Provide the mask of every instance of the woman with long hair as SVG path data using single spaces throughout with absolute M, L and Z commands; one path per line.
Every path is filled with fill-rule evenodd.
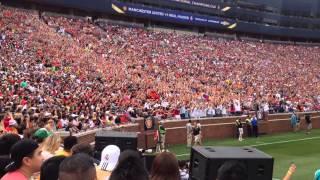
M 45 160 L 50 158 L 54 156 L 56 151 L 58 150 L 61 144 L 61 138 L 60 136 L 56 134 L 52 134 L 52 135 L 46 138 L 42 146 L 42 154 Z
M 155 157 L 155 158 L 152 165 L 150 179 L 153 180 L 180 180 L 179 166 L 178 161 L 174 154 L 167 152 L 163 152 L 159 154 Z

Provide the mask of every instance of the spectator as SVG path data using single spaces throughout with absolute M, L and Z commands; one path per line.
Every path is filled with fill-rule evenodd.
M 290 167 L 289 168 L 289 169 L 286 174 L 284 178 L 282 179 L 285 180 L 290 180 L 293 174 L 294 174 L 296 170 L 296 166 L 293 162 Z
M 44 158 L 44 160 L 46 160 L 54 156 L 56 151 L 60 149 L 59 148 L 61 145 L 61 138 L 60 136 L 56 134 L 52 134 L 51 136 L 47 137 L 42 145 L 42 155 Z
M 9 119 L 8 127 L 4 130 L 8 133 L 18 134 L 17 126 L 18 126 L 17 122 L 13 119 L 11 119 L 10 121 Z
M 245 121 L 247 130 L 247 133 L 248 137 L 251 137 L 253 133 L 252 128 L 252 122 L 249 114 Z
M 40 180 L 58 180 L 59 176 L 59 167 L 61 163 L 66 157 L 64 156 L 55 156 L 50 158 L 45 161 L 44 162 L 41 167 L 40 176 Z
M 72 154 L 73 155 L 77 154 L 82 153 L 89 155 L 93 159 L 94 163 L 98 165 L 99 163 L 100 165 L 100 161 L 99 161 L 95 159 L 94 158 L 94 151 L 93 147 L 89 144 L 85 143 L 79 143 L 81 144 L 77 144 L 73 146 L 71 150 Z
M 19 136 L 15 134 L 6 134 L 2 136 L 1 135 L 0 142 L 0 175 L 0 179 L 5 173 L 5 167 L 11 162 L 10 159 L 10 150 L 13 145 L 20 140 L 20 136 Z
M 195 146 L 200 145 L 201 145 L 201 139 L 200 135 L 201 137 L 200 130 L 201 132 L 200 126 L 198 126 L 197 122 L 194 122 L 193 132 L 194 140 L 194 144 Z
M 167 152 L 162 152 L 156 156 L 153 162 L 151 169 L 150 179 L 153 180 L 179 180 L 180 178 L 179 168 L 178 161 L 175 156 L 171 153 Z
M 40 144 L 44 142 L 46 138 L 52 135 L 52 133 L 48 131 L 48 130 L 44 128 L 41 128 L 36 131 L 35 132 L 32 137 L 32 139 L 39 143 Z
M 179 163 L 180 179 L 183 180 L 189 180 L 189 170 L 188 165 L 186 161 L 181 160 L 177 163 Z
M 69 157 L 68 157 L 62 161 L 59 167 L 59 180 L 73 180 L 77 179 L 86 180 L 96 180 L 97 176 L 94 164 L 92 160 L 88 155 L 84 154 L 76 154 L 76 155 Z
M 226 161 L 226 162 L 222 164 L 222 166 L 218 169 L 217 176 L 217 180 L 248 180 L 248 171 L 244 164 L 240 162 L 236 161 Z
M 157 141 L 156 150 L 157 152 L 161 152 L 165 151 L 165 143 L 166 135 L 166 131 L 165 127 L 164 127 L 162 122 L 160 120 L 158 127 L 156 134 L 157 132 Z
M 320 180 L 320 169 L 319 169 L 315 171 L 314 180 Z
M 64 147 L 63 145 L 63 150 L 61 149 L 56 152 L 56 156 L 62 156 L 60 155 L 68 157 L 71 156 L 71 151 L 72 147 L 78 143 L 78 139 L 74 136 L 69 136 L 65 138 L 63 143 Z
M 312 127 L 311 116 L 310 114 L 306 114 L 305 117 L 305 119 L 307 127 L 306 134 L 310 134 L 311 132 Z
M 192 136 L 193 138 L 192 134 L 192 131 L 193 127 L 192 129 L 192 124 L 191 120 L 189 120 L 186 126 L 187 132 L 187 147 L 191 147 L 192 145 Z
M 113 171 L 117 164 L 119 159 L 120 153 L 120 148 L 114 145 L 108 145 L 108 146 L 104 148 L 101 154 L 101 160 L 99 166 L 96 167 L 98 178 L 98 180 L 102 180 L 105 179 L 110 176 L 111 172 Z
M 131 180 L 135 179 L 140 180 L 149 180 L 147 171 L 144 167 L 144 165 L 138 152 L 131 150 L 124 150 L 120 155 L 118 163 L 114 170 L 113 170 L 109 179 L 110 180 Z
M 243 126 L 241 121 L 239 120 L 241 119 L 237 119 L 235 123 L 237 131 L 238 140 L 241 141 L 243 141 Z
M 32 140 L 22 140 L 13 145 L 10 151 L 11 162 L 6 168 L 7 173 L 2 177 L 2 180 L 26 180 L 30 179 L 33 175 L 34 173 L 39 172 L 43 161 L 43 158 L 41 154 L 41 150 L 37 143 Z
M 298 118 L 295 112 L 293 112 L 291 116 L 291 120 L 290 118 L 291 123 L 291 127 L 292 127 L 294 132 L 298 131 L 297 130 L 297 126 Z
M 254 137 L 258 137 L 259 135 L 258 125 L 258 121 L 256 117 L 257 116 L 253 116 L 252 120 L 251 121 L 253 135 Z

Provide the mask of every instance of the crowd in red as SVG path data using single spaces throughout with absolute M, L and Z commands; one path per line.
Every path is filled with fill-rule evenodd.
M 16 115 L 29 126 L 32 121 L 36 127 L 41 119 L 46 118 L 56 120 L 58 128 L 69 127 L 77 127 L 81 124 L 91 128 L 128 122 L 133 117 L 153 115 L 163 119 L 227 115 L 237 112 L 256 110 L 283 112 L 293 110 L 307 111 L 318 109 L 320 86 L 319 80 L 320 56 L 320 48 L 315 46 L 310 47 L 229 40 L 175 33 L 150 31 L 140 28 L 122 27 L 101 22 L 93 22 L 83 18 L 72 18 L 42 14 L 35 11 L 13 9 L 0 6 L 0 72 L 1 76 L 0 97 L 0 111 L 13 113 L 11 120 Z M 12 115 L 8 113 L 7 120 Z

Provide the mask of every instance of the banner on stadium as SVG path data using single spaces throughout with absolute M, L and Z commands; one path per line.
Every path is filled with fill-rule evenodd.
M 134 4 L 115 1 L 111 1 L 111 7 L 114 13 L 121 15 L 125 15 L 127 16 L 143 18 L 161 21 L 177 23 L 190 25 L 194 25 L 217 28 L 222 29 L 234 29 L 237 25 L 235 20 L 231 20 L 223 18 L 211 16 L 200 15 L 192 13 L 184 12 L 176 10 L 165 9 Z
M 217 3 L 211 2 L 213 1 L 205 0 L 166 0 L 168 1 L 180 3 L 191 5 L 202 7 L 204 7 L 214 9 L 220 9 L 220 5 Z

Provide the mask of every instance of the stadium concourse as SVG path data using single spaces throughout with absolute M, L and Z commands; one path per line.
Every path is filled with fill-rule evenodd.
M 178 161 L 172 153 L 162 152 L 155 159 L 149 175 L 142 166 L 137 152 L 131 151 L 120 152 L 119 147 L 111 145 L 103 149 L 101 161 L 93 159 L 93 150 L 89 144 L 78 144 L 75 136 L 69 136 L 62 141 L 56 131 L 63 130 L 76 134 L 83 131 L 106 127 L 116 127 L 126 124 L 131 124 L 133 119 L 152 116 L 157 120 L 169 120 L 190 119 L 219 116 L 232 116 L 236 114 L 246 114 L 255 111 L 259 119 L 265 118 L 264 114 L 271 112 L 279 113 L 297 111 L 307 112 L 319 109 L 320 96 L 319 71 L 320 63 L 319 59 L 320 49 L 316 46 L 300 46 L 229 40 L 192 35 L 185 35 L 174 33 L 149 31 L 142 28 L 123 27 L 77 17 L 52 16 L 42 12 L 0 6 L 0 111 L 1 175 L 3 180 L 36 178 L 41 179 L 95 179 L 96 175 L 100 179 L 122 179 L 164 179 L 170 177 L 174 179 L 187 178 L 186 162 L 180 162 L 180 171 Z M 287 165 L 290 177 L 294 172 L 296 167 Z

